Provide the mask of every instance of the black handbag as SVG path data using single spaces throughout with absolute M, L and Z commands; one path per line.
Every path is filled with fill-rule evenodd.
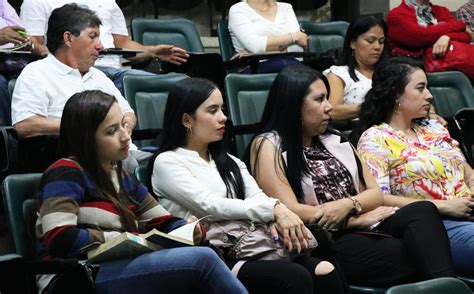
M 95 293 L 95 278 L 99 270 L 100 266 L 96 264 L 91 264 L 84 262 L 77 262 L 75 265 L 67 269 L 60 273 L 55 275 L 48 285 L 42 292 L 42 294 L 60 294 L 64 293 L 79 294 L 91 294 Z

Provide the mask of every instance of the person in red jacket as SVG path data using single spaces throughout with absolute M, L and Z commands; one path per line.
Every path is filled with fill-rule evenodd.
M 471 30 L 467 27 L 463 21 L 456 21 L 447 8 L 442 6 L 432 4 L 429 0 L 403 0 L 401 4 L 389 12 L 387 16 L 388 32 L 388 44 L 392 55 L 408 55 L 414 57 L 421 57 L 425 54 L 425 70 L 429 72 L 435 71 L 456 70 L 462 71 L 474 81 L 474 46 L 470 45 L 472 34 Z

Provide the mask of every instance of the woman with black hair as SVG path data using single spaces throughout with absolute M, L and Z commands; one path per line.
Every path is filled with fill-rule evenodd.
M 334 231 L 335 251 L 343 270 L 351 283 L 385 287 L 404 282 L 454 275 L 447 237 L 435 206 L 431 203 L 421 202 L 399 208 L 384 206 L 382 194 L 376 182 L 359 159 L 349 143 L 327 129 L 332 107 L 327 98 L 329 94 L 329 85 L 326 78 L 318 72 L 304 66 L 290 66 L 280 72 L 272 85 L 262 118 L 260 132 L 253 140 L 249 150 L 251 171 L 266 194 L 276 197 L 304 221 Z
M 263 193 L 247 170 L 244 163 L 226 152 L 226 128 L 227 118 L 223 111 L 223 97 L 215 84 L 207 80 L 195 78 L 189 78 L 176 83 L 170 90 L 164 117 L 163 131 L 158 141 L 159 150 L 155 155 L 149 166 L 153 191 L 159 198 L 161 203 L 175 215 L 183 217 L 190 215 L 202 216 L 212 215 L 214 221 L 250 221 L 258 223 L 270 223 L 271 234 L 276 242 L 281 237 L 289 251 L 301 252 L 308 247 L 309 235 L 301 219 L 277 200 L 269 197 Z M 284 260 L 254 260 L 245 262 L 238 271 L 237 276 L 251 293 L 345 293 L 344 286 L 332 264 L 326 261 L 305 255 L 301 255 L 292 262 Z M 229 266 L 237 271 L 236 265 L 242 265 L 238 261 L 228 258 Z M 232 234 L 227 238 L 233 238 Z
M 422 69 L 422 65 L 404 57 L 398 57 L 380 65 L 374 75 L 374 87 L 369 91 L 361 108 L 360 119 L 362 135 L 358 144 L 358 150 L 384 193 L 384 202 L 388 205 L 402 207 L 413 202 L 424 200 L 434 203 L 443 217 L 443 222 L 448 234 L 455 269 L 457 273 L 471 276 L 474 275 L 474 219 L 473 215 L 474 205 L 474 171 L 469 165 L 458 147 L 458 143 L 450 137 L 449 132 L 438 121 L 427 118 L 432 97 L 427 87 L 427 78 Z
M 380 19 L 373 16 L 360 16 L 351 23 L 347 31 L 344 42 L 342 55 L 337 64 L 324 71 L 331 88 L 331 94 L 328 101 L 333 105 L 333 109 L 330 114 L 331 118 L 338 120 L 347 120 L 357 118 L 360 105 L 363 101 L 365 95 L 371 87 L 372 81 L 372 77 L 375 67 L 379 62 L 387 57 L 386 42 L 387 26 L 383 19 Z
M 185 224 L 185 220 L 175 217 L 158 204 L 148 192 L 146 188 L 122 170 L 121 161 L 127 157 L 130 138 L 122 112 L 116 98 L 100 91 L 85 91 L 73 95 L 65 105 L 60 127 L 59 144 L 59 160 L 50 166 L 43 174 L 37 195 L 39 207 L 36 231 L 39 242 L 40 253 L 45 259 L 57 258 L 85 258 L 83 250 L 94 243 L 104 243 L 118 236 L 123 232 L 140 233 L 156 228 L 164 232 L 168 232 Z M 160 250 L 134 257 L 102 262 L 95 283 L 97 293 L 248 293 L 241 283 L 230 272 L 225 265 L 211 249 L 203 247 L 187 247 L 181 248 Z M 40 290 L 48 284 L 47 294 L 54 286 L 49 275 L 43 275 L 39 281 Z M 197 244 L 202 239 L 201 230 L 197 227 L 195 237 Z

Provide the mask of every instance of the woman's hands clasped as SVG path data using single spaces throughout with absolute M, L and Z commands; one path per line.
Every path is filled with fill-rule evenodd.
M 437 202 L 438 208 L 442 214 L 448 216 L 456 218 L 463 218 L 471 220 L 474 220 L 472 212 L 474 211 L 474 198 L 470 197 L 462 197 L 449 200 L 442 200 Z
M 318 227 L 330 230 L 339 229 L 348 216 L 351 212 L 353 208 L 353 204 L 351 200 L 346 198 L 338 200 L 329 202 L 317 206 L 317 211 L 312 218 L 310 222 L 318 225 Z
M 307 34 L 301 31 L 297 31 L 292 33 L 291 33 L 295 44 L 296 44 L 300 46 L 305 49 L 307 48 L 308 44 L 308 38 Z
M 275 222 L 271 227 L 271 233 L 274 239 L 278 239 L 278 233 L 283 236 L 283 241 L 285 245 L 289 251 L 295 250 L 299 253 L 304 249 L 308 248 L 309 245 L 307 240 L 309 240 L 313 237 L 308 234 L 308 233 L 302 220 L 294 213 L 285 206 L 281 204 L 277 204 L 274 208 Z

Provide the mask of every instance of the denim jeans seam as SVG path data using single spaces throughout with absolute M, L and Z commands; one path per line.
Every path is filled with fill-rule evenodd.
M 172 269 L 162 270 L 158 272 L 150 271 L 145 272 L 147 273 L 141 273 L 132 275 L 128 275 L 124 277 L 121 277 L 109 279 L 104 279 L 100 281 L 99 282 L 99 283 L 104 282 L 116 281 L 121 280 L 126 280 L 139 277 L 143 277 L 151 275 L 166 273 L 172 272 L 181 273 L 184 271 L 199 271 L 202 275 L 203 271 L 201 269 L 195 268 L 179 268 L 177 269 Z

